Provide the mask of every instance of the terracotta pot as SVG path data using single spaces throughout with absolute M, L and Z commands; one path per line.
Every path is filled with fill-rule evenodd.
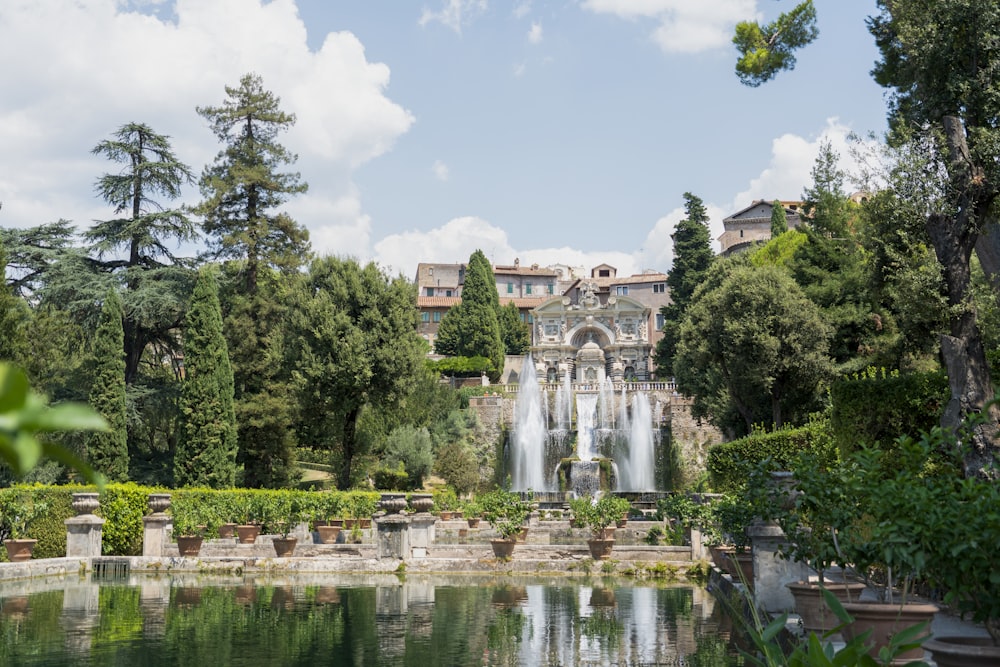
M 995 645 L 990 637 L 943 636 L 934 638 L 924 643 L 924 647 L 931 652 L 934 660 L 938 667 L 986 667 L 1000 665 L 1000 646 Z
M 317 530 L 321 544 L 332 544 L 336 543 L 341 529 L 339 526 L 317 526 Z
M 327 522 L 330 527 L 344 527 L 344 519 L 331 519 Z
M 183 557 L 194 557 L 199 555 L 203 540 L 202 536 L 196 535 L 180 535 L 176 538 L 178 547 L 179 555 Z
M 615 539 L 616 528 L 612 527 L 606 527 L 599 530 L 595 539 L 611 540 Z
M 353 529 L 358 522 L 358 520 L 354 519 L 343 519 L 343 528 L 348 530 Z
M 730 546 L 720 545 L 712 545 L 709 548 L 713 563 L 722 573 L 734 574 L 730 571 L 733 566 L 728 554 L 734 553 L 734 548 Z
M 614 589 L 608 588 L 593 588 L 591 592 L 590 601 L 589 603 L 591 607 L 608 606 L 614 606 L 616 602 Z
M 25 615 L 29 608 L 29 598 L 26 596 L 19 596 L 15 597 L 10 597 L 0 600 L 0 614 L 16 618 L 21 618 Z
M 223 539 L 230 539 L 235 536 L 236 524 L 234 523 L 224 523 L 219 528 L 219 537 Z
M 363 519 L 359 519 L 360 524 L 360 528 L 365 529 L 367 529 L 371 527 L 371 518 L 361 518 Z
M 519 586 L 503 586 L 496 589 L 492 592 L 491 599 L 492 603 L 499 606 L 508 607 L 516 605 L 522 601 L 527 599 L 527 591 L 525 587 Z
M 467 521 L 469 528 L 475 529 L 479 527 L 479 522 L 480 524 L 481 519 L 477 517 L 468 517 Z
M 628 518 L 624 517 L 616 521 L 616 524 L 617 528 L 624 528 L 627 524 L 627 519 Z
M 611 555 L 615 541 L 612 539 L 592 539 L 587 541 L 588 546 L 590 550 L 591 555 L 594 560 L 608 560 Z
M 240 544 L 254 544 L 260 533 L 260 526 L 255 524 L 249 525 L 240 525 L 236 526 L 236 530 Z
M 800 581 L 786 584 L 795 599 L 795 608 L 802 620 L 803 629 L 807 632 L 815 632 L 821 635 L 840 624 L 836 616 L 827 605 L 818 582 L 808 582 Z M 825 588 L 834 594 L 841 603 L 858 600 L 861 593 L 865 587 L 863 583 L 841 582 L 825 582 Z
M 876 656 L 882 647 L 888 646 L 893 635 L 902 630 L 917 624 L 930 621 L 938 610 L 934 604 L 907 604 L 903 605 L 853 602 L 842 605 L 854 621 L 843 628 L 844 639 L 850 641 L 867 631 L 873 630 L 868 642 L 872 647 L 870 654 Z M 898 656 L 892 664 L 905 664 L 910 661 L 921 660 L 924 654 L 923 647 L 917 647 Z
M 494 539 L 490 540 L 493 551 L 496 558 L 507 560 L 511 559 L 515 548 L 517 544 L 517 540 L 512 538 L 506 539 Z
M 452 519 L 454 513 L 451 511 L 441 511 L 439 514 L 440 519 L 443 521 L 447 521 Z
M 297 542 L 297 538 L 293 537 L 277 537 L 273 539 L 273 544 L 277 557 L 289 557 L 293 555 Z
M 33 550 L 38 541 L 34 539 L 9 539 L 3 542 L 7 550 L 8 558 L 11 562 L 22 562 L 31 560 Z
M 528 527 L 522 527 L 516 535 L 516 541 L 522 543 L 526 542 L 527 537 L 528 533 Z

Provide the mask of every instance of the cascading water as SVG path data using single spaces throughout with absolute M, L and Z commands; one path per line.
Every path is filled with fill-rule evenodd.
M 582 461 L 590 461 L 598 455 L 595 439 L 598 395 L 591 393 L 578 393 L 576 397 L 577 409 L 577 456 Z
M 619 482 L 619 490 L 636 491 L 651 491 L 655 489 L 655 459 L 651 409 L 648 395 L 641 392 L 634 392 L 632 399 L 632 412 L 628 427 L 629 439 L 625 457 L 618 462 Z
M 547 483 L 545 477 L 545 448 L 548 432 L 547 416 L 544 410 L 542 396 L 533 363 L 529 355 L 525 363 L 518 395 L 515 406 L 511 477 L 512 485 L 515 490 L 547 490 Z
M 605 378 L 601 384 L 599 397 L 600 427 L 602 429 L 610 430 L 614 428 L 614 389 L 613 384 L 610 378 Z
M 570 430 L 572 423 L 572 385 L 569 371 L 566 371 L 562 383 L 556 390 L 555 413 L 556 417 L 555 422 L 557 429 Z

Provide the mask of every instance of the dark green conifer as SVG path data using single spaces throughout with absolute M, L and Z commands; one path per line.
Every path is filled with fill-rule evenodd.
M 128 479 L 129 456 L 127 442 L 127 422 L 123 319 L 123 309 L 122 302 L 116 290 L 111 289 L 104 300 L 94 341 L 95 370 L 88 401 L 109 424 L 109 431 L 91 433 L 87 438 L 86 458 L 93 468 L 113 481 L 124 481 Z

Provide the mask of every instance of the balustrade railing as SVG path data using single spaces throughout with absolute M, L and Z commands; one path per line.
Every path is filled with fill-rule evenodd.
M 626 392 L 639 391 L 663 391 L 676 392 L 676 383 L 671 381 L 636 381 L 634 382 L 618 382 L 612 383 L 613 390 L 618 394 L 624 388 Z M 601 385 L 597 383 L 575 382 L 570 385 L 574 392 L 596 392 L 601 389 Z M 504 393 L 519 393 L 519 384 L 504 384 L 502 385 L 495 385 L 496 391 Z M 563 386 L 563 382 L 538 382 L 541 390 L 556 390 Z

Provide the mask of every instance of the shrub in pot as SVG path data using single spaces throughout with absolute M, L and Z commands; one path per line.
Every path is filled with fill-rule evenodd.
M 500 539 L 490 540 L 495 554 L 498 558 L 509 558 L 516 543 L 516 535 L 520 532 L 523 523 L 530 513 L 530 506 L 521 500 L 517 494 L 497 489 L 482 496 L 479 501 L 483 509 L 483 516 L 500 535 Z
M 306 518 L 308 511 L 307 502 L 301 493 L 287 492 L 277 498 L 274 507 L 276 524 L 280 526 L 280 535 L 272 541 L 277 557 L 287 557 L 293 554 L 298 538 L 291 536 L 291 531 Z
M 463 514 L 467 521 L 469 528 L 478 528 L 483 512 L 482 506 L 477 501 L 472 500 L 463 504 Z
M 0 529 L 6 536 L 4 543 L 8 553 L 8 558 L 13 562 L 30 560 L 37 540 L 31 538 L 28 533 L 28 528 L 33 521 L 46 513 L 48 509 L 48 504 L 35 499 L 30 489 L 19 487 L 14 487 L 0 491 Z
M 582 514 L 581 518 L 585 526 L 591 531 L 592 537 L 588 542 L 592 557 L 596 560 L 607 560 L 610 556 L 614 545 L 613 528 L 610 536 L 606 531 L 610 527 L 615 526 L 622 516 L 628 512 L 631 506 L 628 500 L 606 493 L 594 502 L 590 502 L 581 509 Z

